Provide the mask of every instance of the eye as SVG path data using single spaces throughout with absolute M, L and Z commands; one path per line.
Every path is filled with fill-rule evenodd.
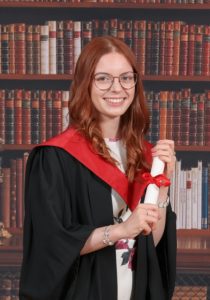
M 120 77 L 123 82 L 130 82 L 134 80 L 134 75 L 130 73 L 131 74 L 124 74 L 120 76 L 122 77 Z
M 110 82 L 111 79 L 109 75 L 103 74 L 98 74 L 95 76 L 95 80 L 98 82 L 104 83 L 109 82 Z

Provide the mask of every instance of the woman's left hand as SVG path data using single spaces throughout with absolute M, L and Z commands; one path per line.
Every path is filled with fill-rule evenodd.
M 170 177 L 174 171 L 175 167 L 175 163 L 176 159 L 174 148 L 174 141 L 172 140 L 165 139 L 163 140 L 159 140 L 155 146 L 155 147 L 152 148 L 152 155 L 153 157 L 158 156 L 164 163 L 165 161 L 165 168 L 164 172 L 167 177 L 170 178 Z

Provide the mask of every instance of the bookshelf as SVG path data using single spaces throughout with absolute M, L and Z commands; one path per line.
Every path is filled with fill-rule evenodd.
M 100 20 L 118 18 L 133 20 L 154 20 L 154 22 L 182 20 L 188 23 L 205 24 L 210 24 L 209 14 L 210 12 L 210 3 L 198 4 L 177 4 L 149 3 L 145 4 L 137 3 L 101 3 L 97 2 L 61 3 L 57 2 L 7 1 L 0 1 L 0 14 L 1 24 L 6 24 L 19 22 L 29 24 L 43 24 L 47 20 L 54 20 L 58 21 L 71 19 L 75 21 L 83 19 L 89 21 L 96 18 Z M 177 266 L 179 272 L 202 273 L 210 274 L 210 230 L 193 230 L 180 229 L 178 232 L 178 247 Z M 0 88 L 14 89 L 19 88 L 35 89 L 42 88 L 51 89 L 52 84 L 57 89 L 67 90 L 73 77 L 71 74 L 4 74 L 0 73 Z M 192 76 L 186 75 L 151 75 L 143 74 L 142 78 L 145 88 L 158 90 L 165 89 L 172 89 L 191 88 L 195 92 L 200 92 L 208 88 L 210 80 L 210 75 L 196 75 Z M 22 230 L 13 230 L 11 239 L 7 240 L 4 246 L 0 246 L 0 271 L 6 267 L 19 267 L 21 263 L 22 251 Z M 179 158 L 188 156 L 196 162 L 198 153 L 200 159 L 203 155 L 207 161 L 210 150 L 210 146 L 204 145 L 200 146 L 194 145 L 189 146 L 183 145 L 177 145 L 176 149 Z M 30 152 L 34 145 L 19 144 L 0 144 L 0 156 L 14 157 L 16 152 L 19 154 L 26 151 Z

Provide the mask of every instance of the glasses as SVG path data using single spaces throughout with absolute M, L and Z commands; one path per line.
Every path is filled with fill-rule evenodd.
M 115 78 L 118 78 L 120 84 L 123 89 L 130 89 L 134 87 L 136 85 L 138 77 L 138 74 L 133 72 L 125 72 L 127 73 L 123 73 L 118 76 L 112 76 L 111 74 L 105 73 L 96 73 L 94 76 L 94 81 L 97 88 L 103 91 L 108 90 L 112 87 L 113 83 Z

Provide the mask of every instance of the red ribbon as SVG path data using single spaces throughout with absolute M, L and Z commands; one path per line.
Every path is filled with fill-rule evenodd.
M 151 184 L 155 184 L 160 188 L 162 186 L 166 186 L 164 187 L 170 186 L 170 181 L 164 174 L 160 174 L 153 177 L 149 172 L 146 172 L 142 174 L 142 178 L 146 181 L 148 185 Z

